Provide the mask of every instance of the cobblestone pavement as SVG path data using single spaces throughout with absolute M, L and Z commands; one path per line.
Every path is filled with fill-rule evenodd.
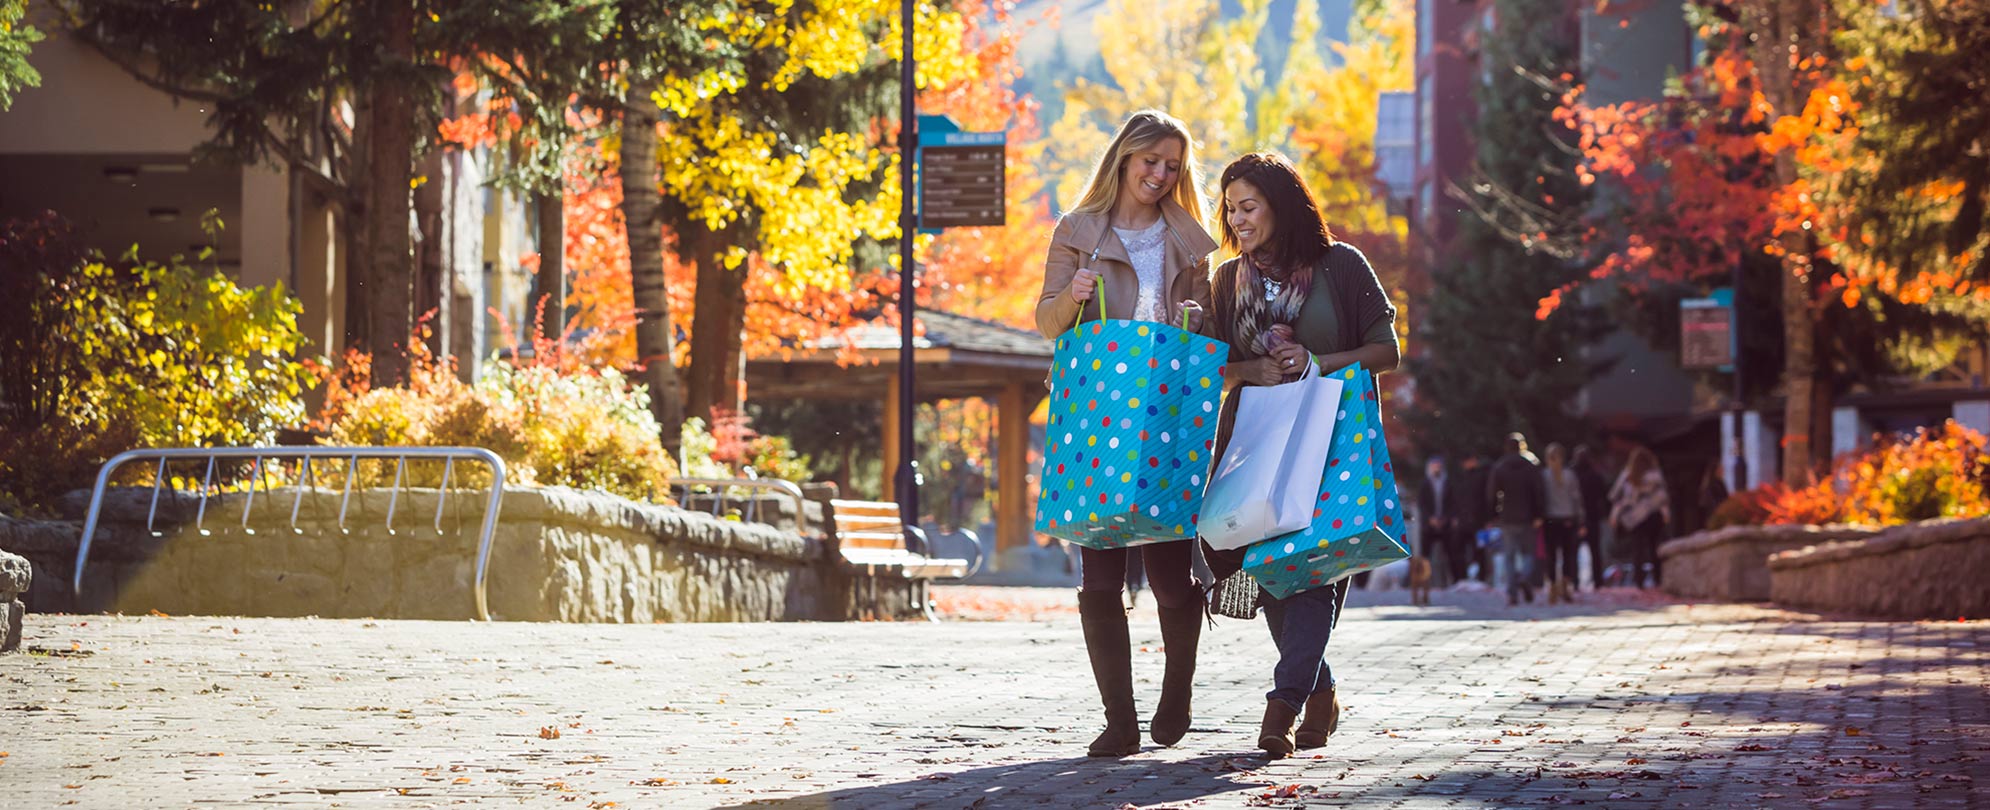
M 944 595 L 971 617 L 1026 620 L 899 624 L 666 625 L 634 626 L 30 615 L 24 653 L 0 657 L 0 805 L 8 808 L 252 806 L 837 807 L 1514 807 L 1571 804 L 1611 807 L 1990 807 L 1990 623 L 1840 621 L 1749 606 L 1674 605 L 1603 596 L 1576 607 L 1508 610 L 1484 594 L 1440 594 L 1436 608 L 1374 603 L 1349 612 L 1331 646 L 1348 708 L 1339 734 L 1316 756 L 1267 763 L 1252 752 L 1273 652 L 1261 625 L 1227 621 L 1205 634 L 1195 727 L 1182 744 L 1114 762 L 1083 757 L 1099 718 L 1069 592 L 961 590 Z M 1163 662 L 1150 610 L 1134 614 L 1140 704 L 1151 711 Z

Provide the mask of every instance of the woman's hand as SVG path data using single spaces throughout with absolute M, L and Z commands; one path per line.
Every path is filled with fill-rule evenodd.
M 1177 305 L 1176 312 L 1177 322 L 1183 323 L 1185 330 L 1193 333 L 1199 332 L 1204 318 L 1204 311 L 1198 303 L 1192 300 L 1184 300 Z
M 1075 272 L 1068 289 L 1073 298 L 1080 303 L 1088 302 L 1093 297 L 1099 275 L 1097 271 L 1090 268 L 1079 268 Z
M 1260 357 L 1228 364 L 1225 373 L 1226 378 L 1236 383 L 1265 386 L 1277 385 L 1287 381 L 1287 375 L 1280 368 L 1278 361 L 1269 357 Z
M 1304 346 L 1296 342 L 1287 341 L 1277 344 L 1271 351 L 1269 358 L 1282 373 L 1297 375 L 1303 373 L 1306 363 L 1311 361 L 1310 355 Z

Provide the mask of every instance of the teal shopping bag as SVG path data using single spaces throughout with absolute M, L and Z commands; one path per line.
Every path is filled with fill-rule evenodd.
M 1341 407 L 1336 415 L 1333 441 L 1312 524 L 1303 530 L 1250 545 L 1243 566 L 1270 595 L 1281 599 L 1411 556 L 1405 541 L 1402 507 L 1381 422 L 1379 399 L 1373 376 L 1356 365 L 1333 373 L 1344 381 Z
M 1167 324 L 1127 320 L 1103 320 L 1079 324 L 1056 339 L 1043 469 L 1034 530 L 1097 550 L 1194 538 L 1216 430 L 1226 352 L 1224 343 Z

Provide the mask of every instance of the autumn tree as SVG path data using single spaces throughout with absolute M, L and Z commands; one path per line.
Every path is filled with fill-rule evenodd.
M 1927 373 L 1952 361 L 1958 348 L 1987 323 L 1981 261 L 1982 192 L 1969 185 L 1979 128 L 1968 118 L 1982 92 L 1969 90 L 1969 51 L 1968 3 L 1938 4 L 1892 18 L 1858 2 L 1714 2 L 1693 8 L 1693 18 L 1710 47 L 1704 61 L 1659 102 L 1587 106 L 1572 87 L 1560 117 L 1580 137 L 1584 179 L 1604 178 L 1612 191 L 1611 222 L 1587 221 L 1577 235 L 1602 257 L 1593 277 L 1612 280 L 1633 295 L 1726 281 L 1740 265 L 1749 300 L 1778 300 L 1785 434 L 1782 470 L 1785 482 L 1803 482 L 1819 460 L 1812 448 L 1829 445 L 1829 405 L 1836 390 L 1885 375 Z M 1559 290 L 1542 301 L 1543 314 L 1566 300 Z M 1750 361 L 1750 322 L 1743 320 L 1743 360 Z M 1753 280 L 1759 271 L 1776 280 L 1765 288 Z

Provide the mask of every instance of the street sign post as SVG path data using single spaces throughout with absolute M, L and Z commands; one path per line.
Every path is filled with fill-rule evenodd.
M 947 116 L 919 116 L 919 215 L 921 230 L 932 234 L 949 227 L 998 227 L 1006 225 L 1006 132 L 964 132 Z
M 1707 298 L 1685 299 L 1680 302 L 1680 326 L 1681 364 L 1684 369 L 1732 371 L 1736 353 L 1732 291 L 1724 288 L 1713 291 Z

